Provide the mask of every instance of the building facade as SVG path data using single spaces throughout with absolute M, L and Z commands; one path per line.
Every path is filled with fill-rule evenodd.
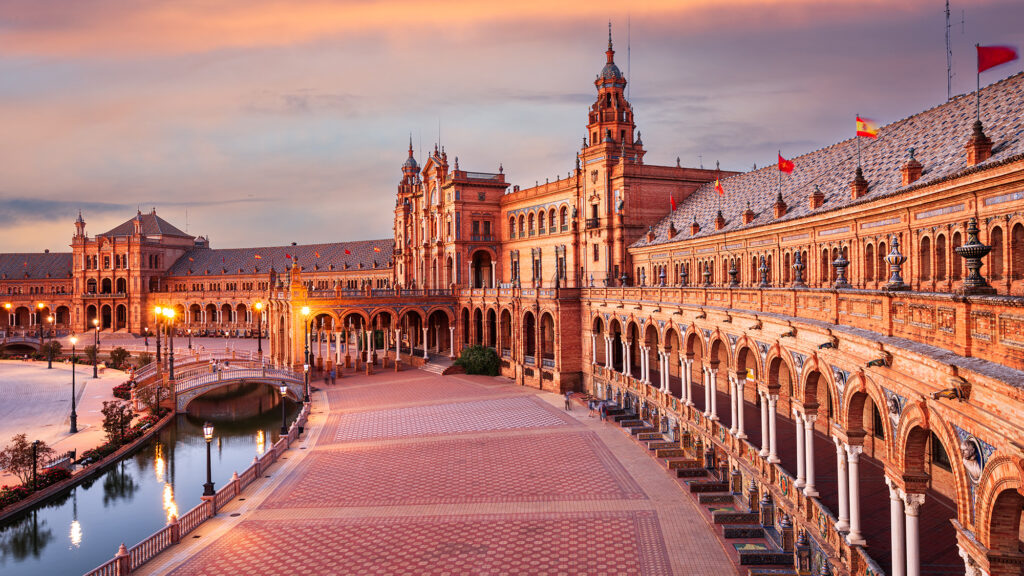
M 0 292 L 5 296 L 7 330 L 28 330 L 55 309 L 57 325 L 86 330 L 96 317 L 104 328 L 142 333 L 153 305 L 173 306 L 192 330 L 252 332 L 252 303 L 266 303 L 264 319 L 273 360 L 300 367 L 309 332 L 317 335 L 312 351 L 320 365 L 340 361 L 321 345 L 356 331 L 373 343 L 372 353 L 419 363 L 438 355 L 454 357 L 469 344 L 492 347 L 501 358 L 503 374 L 524 385 L 560 392 L 575 390 L 626 404 L 665 436 L 699 455 L 765 523 L 813 552 L 800 573 L 879 574 L 1020 574 L 1024 568 L 1024 370 L 1024 75 L 1016 75 L 981 90 L 979 115 L 972 97 L 960 97 L 882 128 L 874 140 L 847 140 L 795 158 L 792 175 L 773 167 L 741 173 L 648 164 L 610 39 L 580 148 L 567 154 L 567 174 L 527 188 L 507 183 L 505 172 L 466 172 L 438 146 L 419 164 L 410 146 L 397 189 L 392 239 L 368 242 L 216 251 L 151 214 L 140 214 L 114 230 L 89 239 L 79 218 L 70 254 L 0 255 Z

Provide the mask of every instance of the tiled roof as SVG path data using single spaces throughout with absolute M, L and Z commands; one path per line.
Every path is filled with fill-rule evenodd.
M 266 273 L 273 269 L 279 273 L 286 272 L 291 261 L 286 256 L 296 257 L 304 273 L 323 271 L 384 270 L 391 266 L 394 239 L 381 239 L 338 243 L 250 248 L 224 249 L 195 248 L 187 252 L 175 262 L 168 272 L 169 276 L 199 275 L 204 276 Z
M 142 233 L 147 236 L 175 236 L 187 238 L 192 238 L 194 237 L 177 228 L 158 216 L 155 211 L 144 214 L 139 212 L 137 216 L 104 233 L 97 235 L 106 237 L 119 236 L 129 236 L 134 234 L 134 222 L 138 217 L 142 222 Z
M 0 253 L 0 279 L 23 279 L 70 278 L 72 271 L 72 253 Z
M 726 196 L 720 200 L 711 183 L 704 184 L 654 227 L 655 239 L 648 242 L 646 234 L 631 246 L 639 247 L 675 242 L 800 218 L 899 194 L 909 189 L 948 178 L 968 169 L 965 146 L 970 137 L 975 119 L 975 94 L 970 92 L 933 108 L 880 128 L 876 139 L 861 138 L 863 174 L 869 185 L 868 193 L 855 201 L 849 188 L 857 166 L 857 142 L 855 138 L 793 158 L 796 170 L 782 177 L 782 194 L 789 211 L 780 219 L 774 219 L 773 208 L 779 188 L 779 174 L 776 165 L 726 178 L 721 181 Z M 981 89 L 981 116 L 985 133 L 993 142 L 993 155 L 978 168 L 998 163 L 1024 153 L 1024 126 L 1020 114 L 1024 107 L 1024 72 Z M 924 171 L 919 181 L 903 187 L 900 168 L 909 160 L 909 148 L 915 148 L 915 158 L 923 164 Z M 817 184 L 826 199 L 818 210 L 810 210 L 808 199 Z M 742 223 L 741 215 L 748 202 L 756 217 L 748 225 Z M 725 228 L 717 232 L 713 224 L 720 206 L 726 222 Z M 695 236 L 690 236 L 690 227 L 695 217 L 701 229 Z M 670 241 L 668 234 L 669 222 L 673 222 L 678 234 Z M 854 129 L 854 119 L 851 114 L 850 129 Z

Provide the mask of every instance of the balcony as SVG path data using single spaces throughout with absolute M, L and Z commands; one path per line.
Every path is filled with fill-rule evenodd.
M 471 240 L 475 242 L 492 242 L 494 239 L 493 235 L 487 235 L 475 234 L 471 236 Z
M 589 230 L 590 229 L 598 228 L 600 225 L 600 218 L 588 218 L 585 222 L 585 228 Z
M 88 293 L 82 294 L 82 299 L 115 299 L 126 298 L 128 294 L 121 292 L 117 293 Z

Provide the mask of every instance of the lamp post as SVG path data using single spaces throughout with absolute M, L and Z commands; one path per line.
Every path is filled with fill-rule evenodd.
M 286 384 L 282 383 L 279 388 L 279 390 L 281 397 L 281 411 L 282 415 L 281 436 L 286 436 L 288 433 L 286 422 L 285 401 L 288 389 Z
M 164 315 L 167 319 L 166 325 L 168 333 L 169 366 L 169 377 L 172 381 L 174 378 L 174 356 L 173 337 L 174 333 L 173 329 L 175 314 L 174 309 L 166 307 L 163 309 Z
M 257 323 L 258 345 L 258 354 L 261 358 L 263 353 L 262 348 L 262 329 L 261 327 L 263 303 L 258 301 L 253 305 L 257 313 Z
M 309 329 L 309 324 L 307 321 L 310 311 L 309 307 L 303 306 L 301 310 L 303 321 L 305 337 L 304 367 L 305 377 L 305 381 L 304 402 L 307 403 L 310 401 L 309 394 L 308 375 L 310 360 Z
M 191 328 L 187 328 L 188 342 L 188 349 L 192 351 L 192 332 Z
M 77 433 L 76 392 L 75 367 L 75 355 L 77 340 L 78 340 L 76 336 L 72 336 L 70 340 L 72 347 L 71 361 L 72 363 L 72 390 L 71 403 L 70 426 L 70 433 Z
M 161 362 L 161 325 L 162 327 L 161 317 L 163 313 L 163 309 L 157 305 L 154 309 L 157 324 L 156 333 L 157 338 L 156 345 L 156 358 L 158 365 L 162 365 Z
M 206 482 L 204 485 L 203 497 L 211 497 L 215 496 L 214 483 L 212 482 L 211 463 L 211 442 L 213 438 L 214 427 L 211 423 L 207 422 L 203 424 L 203 433 L 206 444 Z
M 147 327 L 144 327 L 144 344 L 146 349 L 147 355 L 148 353 L 148 349 L 149 343 L 148 339 L 149 333 L 148 325 Z
M 44 344 L 43 337 L 43 320 L 41 316 L 44 308 L 45 304 L 41 302 L 37 302 L 37 306 L 36 321 L 39 327 L 39 345 L 41 352 Z
M 93 319 L 94 331 L 94 350 L 93 373 L 93 377 L 94 379 L 98 378 L 98 374 L 99 340 L 99 321 L 98 317 Z
M 50 344 L 48 347 L 48 369 L 52 369 L 52 363 L 53 349 L 52 345 L 53 341 L 54 325 L 54 317 L 52 314 L 48 316 L 48 321 L 50 324 Z

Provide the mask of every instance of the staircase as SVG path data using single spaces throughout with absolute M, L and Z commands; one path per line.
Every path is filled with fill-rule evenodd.
M 434 374 L 441 375 L 452 373 L 452 361 L 447 357 L 439 355 L 432 355 L 428 362 L 419 367 L 420 370 L 423 370 Z

